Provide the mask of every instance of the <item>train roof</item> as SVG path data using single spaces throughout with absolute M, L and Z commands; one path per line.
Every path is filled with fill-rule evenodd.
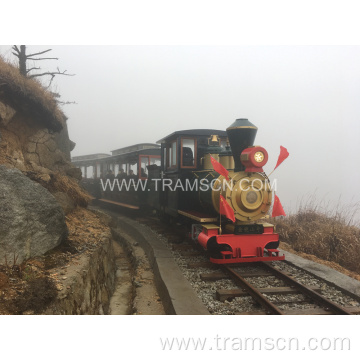
M 104 154 L 98 154 L 79 156 L 72 158 L 72 163 L 79 166 L 88 166 L 92 165 L 97 162 L 103 162 L 122 161 L 126 162 L 129 161 L 133 161 L 140 155 L 147 155 L 160 156 L 160 145 L 157 144 L 147 143 L 138 144 L 129 146 L 112 151 L 112 155 Z
M 149 143 L 142 143 L 138 144 L 132 145 L 114 150 L 111 151 L 112 155 L 112 156 L 119 155 L 123 155 L 134 152 L 142 150 L 153 149 L 157 149 L 161 147 L 157 144 Z
M 88 160 L 93 160 L 100 159 L 108 157 L 112 156 L 111 155 L 103 153 L 98 153 L 96 154 L 92 154 L 77 156 L 72 157 L 72 162 Z
M 124 153 L 119 154 L 115 154 L 103 160 L 110 160 L 108 161 L 115 160 L 121 160 L 125 162 L 130 159 L 134 159 L 136 158 L 140 155 L 155 155 L 160 156 L 161 152 L 160 146 L 158 144 L 157 147 L 151 148 L 145 148 L 131 151 Z
M 217 135 L 223 137 L 227 137 L 227 132 L 222 130 L 208 129 L 193 129 L 189 130 L 184 130 L 176 131 L 169 135 L 157 141 L 157 145 L 163 143 L 172 138 L 174 138 L 180 136 L 206 136 Z

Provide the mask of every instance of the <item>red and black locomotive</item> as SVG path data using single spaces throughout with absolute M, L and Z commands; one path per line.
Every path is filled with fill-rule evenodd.
M 274 226 L 265 220 L 274 200 L 273 190 L 263 168 L 268 159 L 268 154 L 263 147 L 253 145 L 258 128 L 246 119 L 238 119 L 224 131 L 206 129 L 177 131 L 162 139 L 156 144 L 148 144 L 147 149 L 141 148 L 142 144 L 134 145 L 132 151 L 119 152 L 99 159 L 73 159 L 74 164 L 83 167 L 91 164 L 96 170 L 93 174 L 93 179 L 85 179 L 84 183 L 92 182 L 96 184 L 100 178 L 113 181 L 117 179 L 124 185 L 129 185 L 130 181 L 129 172 L 131 168 L 137 171 L 130 187 L 117 186 L 112 190 L 102 188 L 101 192 L 97 195 L 100 201 L 109 202 L 134 209 L 149 208 L 155 210 L 163 217 L 175 218 L 191 224 L 191 237 L 210 253 L 210 261 L 217 263 L 230 263 L 283 260 L 278 251 L 279 236 L 275 231 Z M 110 173 L 111 176 L 101 175 Z

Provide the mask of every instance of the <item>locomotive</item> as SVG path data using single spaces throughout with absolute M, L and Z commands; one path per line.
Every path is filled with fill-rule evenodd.
M 191 237 L 210 253 L 210 261 L 218 264 L 281 260 L 285 258 L 279 254 L 279 236 L 275 231 L 274 226 L 265 220 L 273 201 L 273 191 L 263 168 L 269 158 L 267 152 L 263 147 L 253 145 L 258 128 L 247 119 L 242 118 L 237 120 L 224 131 L 205 129 L 177 131 L 158 141 L 158 144 L 140 144 L 115 151 L 111 155 L 93 161 L 94 179 L 84 179 L 84 184 L 89 187 L 89 183 L 101 185 L 101 189 L 94 196 L 101 202 L 110 203 L 133 209 L 150 209 L 159 213 L 161 217 L 169 219 L 173 218 L 191 225 Z M 75 165 L 81 166 L 81 159 L 72 159 Z M 116 186 L 109 190 L 103 183 L 110 185 L 112 181 Z M 137 174 L 129 175 L 131 168 L 135 170 Z M 100 173 L 109 173 L 105 178 Z

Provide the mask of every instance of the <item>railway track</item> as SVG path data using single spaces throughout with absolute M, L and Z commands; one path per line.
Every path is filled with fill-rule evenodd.
M 261 272 L 248 274 L 239 272 L 229 266 L 223 266 L 224 271 L 229 274 L 240 287 L 265 309 L 257 314 L 290 315 L 295 315 L 299 314 L 304 315 L 350 315 L 359 312 L 360 308 L 345 308 L 333 302 L 320 294 L 321 289 L 317 288 L 312 288 L 302 284 L 284 272 L 267 263 L 260 263 L 259 266 L 265 270 Z M 267 295 L 283 295 L 292 293 L 302 294 L 307 298 L 310 304 L 313 302 L 315 306 L 310 308 L 289 310 L 282 310 L 276 305 L 276 301 L 270 300 Z M 251 277 L 258 276 L 274 276 L 282 280 L 287 286 L 281 287 L 257 288 L 245 279 L 250 275 Z M 218 292 L 217 297 L 226 295 L 222 292 Z
M 217 282 L 221 280 L 230 279 L 237 285 L 234 287 L 218 288 L 215 293 L 216 300 L 224 303 L 229 302 L 236 298 L 245 298 L 250 296 L 253 300 L 262 309 L 253 309 L 249 311 L 235 312 L 236 315 L 347 315 L 360 314 L 360 306 L 342 306 L 329 299 L 321 294 L 322 291 L 321 286 L 308 286 L 301 283 L 285 272 L 280 270 L 268 263 L 256 263 L 249 265 L 222 265 L 214 267 L 212 272 L 207 272 L 200 274 L 201 281 L 208 282 Z M 190 267 L 199 269 L 206 266 L 205 263 L 198 262 L 189 264 Z M 272 279 L 269 283 L 264 279 Z M 211 264 L 207 267 L 211 268 Z
M 175 256 L 179 256 L 181 262 L 187 264 L 182 268 L 192 269 L 201 282 L 207 282 L 210 288 L 219 287 L 214 284 L 222 280 L 231 281 L 235 285 L 232 289 L 228 282 L 226 288 L 217 288 L 213 295 L 217 302 L 227 305 L 235 299 L 247 298 L 248 303 L 250 297 L 253 303 L 252 309 L 233 313 L 239 315 L 265 315 L 269 314 L 286 315 L 345 315 L 360 314 L 360 305 L 357 298 L 352 303 L 356 306 L 343 306 L 322 295 L 323 285 L 306 285 L 299 281 L 287 271 L 283 271 L 269 263 L 265 262 L 249 264 L 217 265 L 209 262 L 201 248 L 197 247 L 195 243 L 184 239 L 185 233 L 175 234 L 172 228 L 161 223 L 141 219 L 140 222 L 150 227 L 154 231 L 166 239 L 174 252 Z
M 269 314 L 306 315 L 360 314 L 360 297 L 313 275 L 287 262 L 233 264 L 225 266 L 211 263 L 202 248 L 189 238 L 186 228 L 179 224 L 165 224 L 155 217 L 141 217 L 133 218 L 138 225 L 143 228 L 145 232 L 151 232 L 171 250 L 174 259 L 184 276 L 193 288 L 194 292 L 207 308 L 210 314 L 229 315 L 265 315 Z

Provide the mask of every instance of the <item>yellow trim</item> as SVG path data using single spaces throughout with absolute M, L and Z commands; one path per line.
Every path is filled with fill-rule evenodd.
M 212 224 L 205 224 L 207 225 L 202 225 L 202 227 L 208 230 L 216 229 L 220 229 L 220 227 L 216 225 Z
M 267 227 L 273 227 L 274 229 L 275 225 L 268 223 L 262 223 L 263 227 L 269 228 Z
M 205 218 L 195 216 L 195 215 L 188 213 L 184 211 L 178 210 L 178 213 L 185 216 L 202 223 L 209 222 L 213 222 L 217 221 L 217 217 L 203 217 Z
M 214 189 L 211 194 L 213 207 L 219 213 L 220 194 L 224 196 L 228 203 L 234 211 L 235 217 L 238 221 L 243 222 L 254 221 L 258 219 L 263 218 L 265 213 L 269 210 L 272 199 L 272 193 L 267 183 L 265 183 L 265 177 L 258 173 L 251 173 L 251 176 L 247 176 L 246 172 L 239 172 L 229 171 L 229 177 L 234 181 L 234 187 L 232 192 L 226 185 L 225 188 L 218 189 L 219 186 L 222 187 L 223 176 L 219 176 L 214 185 Z M 253 204 L 249 204 L 246 200 L 247 190 L 251 184 L 253 180 L 254 190 L 258 192 L 258 200 Z M 243 190 L 239 189 L 241 183 Z M 240 182 L 244 179 L 243 183 Z
M 255 129 L 257 130 L 258 128 L 254 126 L 239 126 L 235 127 L 230 127 L 226 129 L 226 131 L 235 129 L 239 129 L 243 128 L 243 129 L 247 128 L 251 129 Z

